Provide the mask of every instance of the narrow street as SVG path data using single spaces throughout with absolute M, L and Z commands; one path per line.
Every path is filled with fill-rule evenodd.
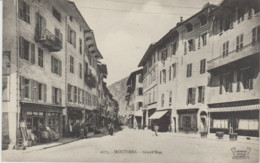
M 20 161 L 25 162 L 29 161 L 46 162 L 54 162 L 58 161 L 63 162 L 98 162 L 102 161 L 111 162 L 121 162 L 125 161 L 142 162 L 218 162 L 236 162 L 246 163 L 244 162 L 256 163 L 258 159 L 258 150 L 259 152 L 258 144 L 250 141 L 247 143 L 237 141 L 213 140 L 202 138 L 183 137 L 169 133 L 159 133 L 159 136 L 154 136 L 154 133 L 149 130 L 147 131 L 124 128 L 123 130 L 116 133 L 112 136 L 108 135 L 101 137 L 97 136 L 92 138 L 77 141 L 67 144 L 43 150 L 33 151 L 2 151 L 2 161 Z M 232 159 L 233 155 L 231 150 L 234 146 L 238 150 L 245 150 L 250 147 L 249 159 Z

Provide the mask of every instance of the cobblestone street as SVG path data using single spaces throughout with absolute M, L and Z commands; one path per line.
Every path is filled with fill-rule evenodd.
M 170 133 L 160 133 L 155 137 L 153 132 L 149 130 L 136 130 L 126 128 L 116 133 L 112 136 L 108 135 L 100 137 L 94 137 L 77 141 L 67 144 L 47 149 L 27 152 L 27 150 L 23 151 L 2 151 L 2 161 L 31 161 L 44 162 L 49 161 L 53 162 L 57 161 L 66 162 L 81 162 L 104 161 L 113 162 L 117 161 L 121 162 L 123 161 L 144 162 L 150 161 L 155 162 L 224 162 L 239 162 L 243 163 L 247 162 L 254 163 L 258 162 L 258 152 L 259 150 L 257 141 L 248 140 L 248 142 L 234 141 L 211 139 L 207 139 L 203 138 L 177 135 Z M 233 154 L 231 150 L 234 146 L 238 150 L 246 150 L 250 147 L 249 159 L 233 159 Z

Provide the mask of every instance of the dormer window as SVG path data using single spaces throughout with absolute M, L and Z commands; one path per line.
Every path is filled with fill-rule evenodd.
M 55 18 L 60 22 L 61 22 L 61 14 L 54 8 L 53 7 L 52 13 Z
M 191 23 L 189 23 L 185 25 L 186 27 L 187 33 L 192 31 L 193 29 L 193 27 Z
M 199 18 L 201 25 L 202 26 L 206 24 L 207 24 L 207 17 L 205 15 L 201 15 L 200 17 L 199 15 Z

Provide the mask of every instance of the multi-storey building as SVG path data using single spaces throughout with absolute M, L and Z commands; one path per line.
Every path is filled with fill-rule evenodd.
M 102 56 L 97 48 L 93 32 L 89 27 L 73 2 L 69 2 L 65 0 L 57 0 L 53 1 L 49 0 L 42 1 L 38 0 L 17 0 L 13 1 L 4 1 L 3 6 L 3 14 L 7 16 L 3 20 L 3 97 L 2 101 L 3 115 L 3 140 L 11 140 L 11 147 L 17 143 L 16 138 L 21 138 L 26 142 L 29 136 L 34 138 L 38 141 L 43 128 L 49 128 L 58 138 L 66 135 L 69 130 L 69 124 L 78 122 L 79 123 L 86 121 L 95 125 L 97 124 L 101 100 L 100 95 L 103 90 L 101 83 L 103 83 L 103 74 L 107 75 L 107 72 L 101 72 L 98 68 L 97 63 Z
M 129 120 L 129 124 L 131 127 L 138 128 L 142 128 L 144 119 L 143 112 L 143 93 L 142 74 L 142 69 L 136 71 L 131 73 L 127 81 L 127 99 L 126 97 L 127 102 L 127 106 L 129 115 L 128 116 Z
M 138 65 L 138 67 L 143 67 L 143 108 L 144 106 L 143 113 L 144 111 L 143 116 L 144 127 L 147 128 L 145 127 L 151 128 L 151 122 L 148 118 L 155 112 L 158 104 L 158 85 L 157 87 L 158 81 L 158 65 L 157 67 L 158 56 L 155 43 L 152 43 L 148 48 L 145 54 Z
M 207 91 L 208 79 L 209 75 L 206 70 L 206 61 L 211 57 L 210 55 L 212 52 L 212 41 L 208 38 L 211 34 L 212 23 L 211 14 L 216 7 L 212 5 L 205 5 L 202 10 L 186 20 L 178 23 L 175 29 L 178 30 L 179 36 L 179 48 L 177 54 L 179 57 L 179 61 L 178 65 L 180 66 L 177 72 L 177 91 L 172 91 L 177 94 L 175 99 L 173 99 L 173 103 L 176 103 L 175 107 L 176 114 L 178 118 L 177 125 L 178 126 L 177 130 L 187 132 L 196 132 L 200 130 L 203 131 L 207 130 L 208 121 L 207 102 Z
M 260 37 L 260 2 L 256 0 L 252 1 L 249 3 L 241 5 L 243 1 L 233 1 L 224 1 L 218 9 L 214 13 L 215 16 L 212 36 L 213 50 L 207 63 L 207 70 L 211 76 L 209 82 L 210 95 L 208 98 L 208 109 L 210 117 L 210 132 L 223 131 L 226 133 L 237 133 L 240 135 L 255 136 L 259 136 L 259 87 L 259 69 Z

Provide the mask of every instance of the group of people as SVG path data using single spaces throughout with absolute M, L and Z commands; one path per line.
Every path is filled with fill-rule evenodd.
M 80 124 L 79 122 L 73 123 L 73 121 L 70 125 L 69 129 L 70 133 L 70 137 L 71 136 L 79 138 L 85 138 L 87 137 L 88 129 L 87 124 L 83 122 L 83 123 Z

